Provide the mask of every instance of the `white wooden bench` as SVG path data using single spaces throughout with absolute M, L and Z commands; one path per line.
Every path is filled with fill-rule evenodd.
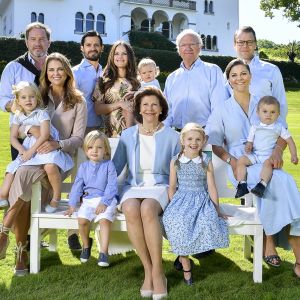
M 33 194 L 31 202 L 31 214 L 30 267 L 30 273 L 38 273 L 40 269 L 40 248 L 41 232 L 46 229 L 49 229 L 49 251 L 56 251 L 57 239 L 57 229 L 78 229 L 78 223 L 76 217 L 68 217 L 63 214 L 67 207 L 67 201 L 61 201 L 58 211 L 52 215 L 41 211 L 41 184 L 37 183 L 33 185 Z M 258 217 L 256 208 L 249 206 L 226 204 L 221 204 L 221 210 L 233 217 L 229 217 L 229 230 L 230 234 L 245 235 L 244 248 L 244 258 L 251 258 L 251 246 L 253 246 L 253 278 L 254 282 L 262 282 L 263 229 Z M 109 248 L 109 255 L 127 252 L 134 249 L 127 236 L 125 217 L 122 213 L 118 213 L 115 222 L 113 223 Z M 227 186 L 226 164 L 213 154 L 213 161 L 218 192 L 220 198 L 226 198 L 233 197 L 235 190 Z M 79 150 L 75 164 L 78 168 L 79 163 L 86 159 L 82 150 Z M 110 143 L 112 148 L 112 154 L 115 150 L 119 139 L 110 139 Z M 63 192 L 70 191 L 71 184 L 63 183 Z M 95 232 L 98 247 L 99 249 L 99 231 L 96 225 Z M 205 150 L 211 151 L 210 145 Z M 248 199 L 247 204 L 252 203 Z M 72 175 L 73 180 L 75 174 Z

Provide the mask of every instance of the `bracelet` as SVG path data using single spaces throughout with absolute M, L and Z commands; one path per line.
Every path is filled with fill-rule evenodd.
M 58 150 L 62 150 L 63 149 L 62 144 L 60 140 L 56 141 L 58 142 L 59 146 Z

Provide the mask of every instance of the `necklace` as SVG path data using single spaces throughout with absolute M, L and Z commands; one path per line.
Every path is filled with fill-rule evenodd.
M 145 133 L 148 135 L 154 134 L 158 129 L 161 123 L 159 122 L 157 126 L 153 129 L 148 129 L 144 128 L 143 124 L 141 124 L 141 126 Z

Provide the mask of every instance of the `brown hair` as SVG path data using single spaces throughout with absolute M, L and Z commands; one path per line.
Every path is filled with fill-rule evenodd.
M 97 130 L 92 130 L 94 131 L 89 132 L 86 136 L 83 143 L 83 149 L 85 152 L 86 153 L 88 149 L 88 147 L 93 145 L 94 144 L 96 140 L 100 139 L 103 143 L 105 148 L 104 159 L 109 160 L 111 159 L 111 149 L 108 138 L 107 137 L 105 134 Z
M 44 24 L 43 24 L 39 22 L 34 22 L 29 24 L 28 24 L 25 29 L 25 37 L 27 41 L 28 39 L 29 33 L 32 29 L 37 28 L 37 29 L 41 29 L 45 30 L 46 35 L 48 40 L 50 41 L 50 39 L 51 31 L 49 27 Z
M 230 61 L 226 67 L 225 72 L 227 80 L 229 79 L 229 75 L 233 67 L 234 67 L 238 65 L 242 65 L 246 67 L 246 68 L 249 72 L 251 74 L 250 68 L 248 64 L 246 64 L 243 60 L 239 59 L 235 59 L 231 61 Z
M 75 82 L 73 74 L 69 60 L 63 55 L 59 53 L 52 53 L 47 57 L 44 65 L 41 72 L 40 81 L 40 87 L 42 98 L 44 102 L 45 106 L 47 106 L 49 102 L 48 92 L 49 92 L 51 85 L 47 75 L 48 64 L 53 60 L 59 61 L 62 65 L 65 72 L 67 76 L 66 80 L 64 84 L 64 91 L 65 93 L 63 101 L 64 110 L 66 111 L 73 108 L 77 103 L 82 103 L 83 99 L 82 93 L 75 87 Z
M 115 52 L 117 47 L 121 45 L 125 47 L 127 54 L 128 59 L 128 63 L 126 67 L 126 78 L 132 86 L 133 90 L 138 90 L 140 84 L 137 79 L 136 60 L 133 49 L 129 44 L 124 41 L 116 41 L 113 45 L 110 51 L 107 62 L 102 75 L 99 80 L 99 88 L 101 93 L 104 94 L 108 89 L 112 87 L 118 78 L 119 77 L 118 73 L 118 69 L 114 63 L 114 58 Z
M 134 114 L 136 119 L 139 123 L 143 123 L 143 119 L 140 113 L 142 99 L 146 96 L 156 96 L 159 101 L 160 107 L 161 105 L 162 110 L 161 114 L 159 116 L 159 121 L 162 121 L 166 119 L 168 112 L 168 105 L 166 99 L 163 94 L 160 90 L 154 87 L 149 86 L 144 88 L 140 91 L 135 94 L 134 101 L 135 104 L 134 109 Z
M 262 105 L 273 105 L 277 106 L 279 115 L 280 113 L 280 104 L 279 102 L 275 97 L 271 96 L 265 96 L 261 98 L 258 103 L 257 107 L 257 111 L 259 111 Z
M 252 33 L 254 38 L 255 42 L 257 42 L 256 35 L 255 31 L 254 30 L 251 26 L 244 26 L 235 31 L 234 38 L 234 42 L 235 44 L 237 40 L 237 36 L 240 32 L 251 33 Z
M 24 81 L 21 81 L 17 84 L 12 86 L 12 93 L 14 94 L 15 98 L 13 99 L 13 103 L 11 109 L 12 112 L 15 113 L 19 111 L 24 113 L 24 111 L 20 104 L 19 103 L 19 96 L 20 92 L 24 90 L 26 88 L 30 88 L 35 94 L 35 95 L 37 102 L 37 108 L 43 108 L 43 103 L 41 94 L 36 84 Z

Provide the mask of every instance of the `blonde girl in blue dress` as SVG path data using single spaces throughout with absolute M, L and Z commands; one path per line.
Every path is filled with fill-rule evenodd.
M 177 259 L 182 264 L 183 268 L 184 282 L 188 285 L 193 284 L 192 275 L 192 260 L 187 256 L 214 249 L 228 247 L 229 243 L 228 234 L 228 228 L 225 220 L 227 217 L 220 212 L 218 196 L 214 178 L 214 171 L 210 156 L 201 151 L 206 143 L 206 138 L 205 133 L 201 126 L 195 123 L 187 123 L 180 133 L 181 151 L 170 163 L 170 179 L 168 192 L 170 201 L 163 215 L 163 222 L 167 236 L 173 252 L 179 256 Z
M 59 140 L 59 136 L 58 132 L 50 123 L 50 118 L 48 112 L 42 108 L 42 98 L 38 87 L 33 83 L 22 81 L 12 88 L 15 98 L 12 107 L 14 114 L 10 133 L 12 146 L 17 149 L 19 153 L 18 157 L 7 166 L 6 173 L 1 189 L 0 195 L 1 199 L 0 205 L 4 207 L 8 205 L 7 201 L 10 188 L 14 178 L 14 174 L 21 165 L 43 165 L 48 177 L 50 183 L 53 189 L 53 196 L 51 202 L 45 208 L 47 212 L 52 213 L 56 211 L 61 195 L 61 180 L 60 169 L 64 172 L 70 170 L 73 166 L 73 160 L 69 155 L 59 150 L 55 150 L 45 154 L 41 154 L 37 153 L 37 149 L 46 141 L 50 139 Z M 40 126 L 40 135 L 37 139 L 33 136 L 27 136 L 22 145 L 18 139 L 20 126 Z

